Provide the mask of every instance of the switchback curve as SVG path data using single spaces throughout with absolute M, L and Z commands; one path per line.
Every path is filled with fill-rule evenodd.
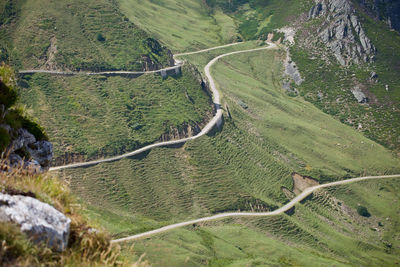
M 211 66 L 217 62 L 220 58 L 236 54 L 245 53 L 269 49 L 276 48 L 276 45 L 268 42 L 269 46 L 252 49 L 237 51 L 224 54 L 216 57 L 209 62 L 204 68 L 205 74 L 209 82 L 210 87 L 212 94 L 214 104 L 217 110 L 214 116 L 201 131 L 201 132 L 194 136 L 181 139 L 162 142 L 152 144 L 128 153 L 108 158 L 85 162 L 80 163 L 76 163 L 60 166 L 50 168 L 49 171 L 53 171 L 71 168 L 86 167 L 98 164 L 107 162 L 111 162 L 136 155 L 154 148 L 158 147 L 167 146 L 186 143 L 187 141 L 194 140 L 208 133 L 215 126 L 220 124 L 222 120 L 222 111 L 219 92 L 212 77 L 210 70 Z M 239 43 L 235 43 L 233 44 L 225 45 L 220 47 L 207 49 L 199 51 L 179 54 L 173 57 L 204 52 L 223 47 L 231 46 Z

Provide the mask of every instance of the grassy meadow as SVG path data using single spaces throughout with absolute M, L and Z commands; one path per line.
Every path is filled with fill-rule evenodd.
M 212 14 L 210 9 L 202 1 L 184 0 L 179 1 L 175 0 L 152 1 L 138 0 L 118 0 L 121 10 L 131 21 L 147 31 L 153 36 L 162 42 L 175 52 L 192 51 L 199 49 L 216 46 L 237 40 L 237 34 L 235 22 L 232 18 L 220 11 L 218 11 Z

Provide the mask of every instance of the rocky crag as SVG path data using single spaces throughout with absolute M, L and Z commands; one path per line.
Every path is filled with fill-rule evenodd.
M 343 66 L 354 64 L 352 63 L 359 64 L 365 62 L 373 61 L 377 52 L 375 47 L 367 36 L 357 16 L 356 16 L 354 8 L 351 2 L 347 0 L 317 0 L 316 3 L 309 12 L 308 19 L 314 19 L 318 18 L 321 20 L 321 24 L 318 30 L 319 39 L 331 50 L 338 61 Z

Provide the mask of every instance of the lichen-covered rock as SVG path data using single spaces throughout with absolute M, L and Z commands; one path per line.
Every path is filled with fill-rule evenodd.
M 313 6 L 309 13 L 309 18 L 312 19 L 322 16 L 326 16 L 319 30 L 319 39 L 328 46 L 331 50 L 339 63 L 344 66 L 353 63 L 358 64 L 362 62 L 367 62 L 375 59 L 376 49 L 366 34 L 355 14 L 354 8 L 349 0 L 317 0 L 315 6 Z
M 21 231 L 26 233 L 35 243 L 44 242 L 48 247 L 57 251 L 63 251 L 67 247 L 70 229 L 70 219 L 53 207 L 34 198 L 30 197 L 17 195 L 13 196 L 0 193 L 0 221 L 12 222 L 20 226 Z

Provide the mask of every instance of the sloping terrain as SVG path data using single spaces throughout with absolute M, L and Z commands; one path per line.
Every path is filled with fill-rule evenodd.
M 376 173 L 395 172 L 399 163 L 388 150 L 364 137 L 359 133 L 331 118 L 300 98 L 288 97 L 280 87 L 279 78 L 282 72 L 283 51 L 267 51 L 234 56 L 220 60 L 212 70 L 221 92 L 228 105 L 224 107 L 231 117 L 225 115 L 225 123 L 221 131 L 188 143 L 180 148 L 159 148 L 132 158 L 82 169 L 72 169 L 62 172 L 70 181 L 74 191 L 87 203 L 89 216 L 104 225 L 118 238 L 152 229 L 163 225 L 225 211 L 261 211 L 272 210 L 288 200 L 283 187 L 292 189 L 291 173 L 295 171 L 313 176 L 321 182 L 331 181 L 341 177 L 357 176 L 361 173 Z M 279 252 L 276 260 L 258 259 L 265 264 L 281 260 L 300 264 L 311 260 L 313 248 L 318 243 L 315 239 L 323 238 L 322 254 L 337 245 L 336 252 L 330 252 L 330 256 L 316 256 L 318 264 L 335 261 L 343 247 L 334 243 L 350 240 L 347 246 L 355 251 L 360 240 L 357 236 L 341 237 L 340 229 L 317 234 L 312 229 L 309 219 L 327 229 L 326 223 L 315 220 L 315 213 L 310 211 L 305 218 L 295 219 L 288 215 L 273 219 L 234 219 L 218 223 L 218 232 L 236 237 L 235 231 L 242 229 L 245 233 L 234 240 L 226 241 L 226 237 L 209 235 L 209 227 L 178 230 L 152 238 L 150 241 L 136 242 L 141 247 L 137 251 L 150 253 L 148 258 L 154 263 L 170 266 L 182 264 L 186 260 L 196 265 L 212 259 L 230 262 L 231 258 L 246 262 L 250 260 L 234 246 L 244 247 L 251 243 L 246 236 L 264 243 L 266 247 L 251 247 L 250 254 L 267 252 L 275 246 L 282 250 L 294 242 L 299 242 L 307 253 L 304 257 L 286 257 Z M 355 256 L 348 254 L 341 256 L 339 262 L 363 262 L 363 252 Z M 200 57 L 208 58 L 223 52 L 216 50 L 203 55 L 194 55 L 192 62 L 205 62 Z M 261 232 L 276 233 L 263 241 L 253 238 Z M 213 250 L 209 241 L 221 238 L 225 241 Z M 383 258 L 385 245 L 380 243 L 378 255 Z M 236 46 L 222 49 L 224 52 L 242 49 Z M 296 208 L 293 216 L 300 216 L 302 208 Z M 174 253 L 173 258 L 167 255 L 171 245 Z M 330 242 L 331 235 L 337 237 L 340 241 Z M 282 235 L 286 238 L 280 241 L 271 241 Z M 369 243 L 374 238 L 367 236 L 364 240 Z M 231 228 L 238 222 L 244 226 Z M 396 258 L 392 255 L 387 261 L 391 262 Z M 353 197 L 358 198 L 361 193 L 357 192 Z M 328 216 L 323 207 L 320 212 Z M 391 225 L 386 231 L 394 231 Z M 220 248 L 222 255 L 215 254 Z M 379 220 L 386 220 L 380 214 Z M 358 231 L 365 230 L 363 225 Z M 179 243 L 180 249 L 174 247 Z
M 319 23 L 328 16 L 333 16 L 328 13 L 313 18 L 306 18 L 300 19 L 297 25 L 297 44 L 290 49 L 294 59 L 305 80 L 301 86 L 295 86 L 306 99 L 325 112 L 332 115 L 344 123 L 357 129 L 366 136 L 382 144 L 398 153 L 399 149 L 400 124 L 399 109 L 400 79 L 398 79 L 400 56 L 400 37 L 399 33 L 389 30 L 388 25 L 368 15 L 358 4 L 354 2 L 352 6 L 357 20 L 364 30 L 367 37 L 375 48 L 373 59 L 367 62 L 354 63 L 350 62 L 347 66 L 342 66 L 327 46 L 339 39 L 346 41 L 349 45 L 358 43 L 361 35 L 355 35 L 355 39 L 349 43 L 349 35 L 356 32 L 352 25 L 347 25 L 349 33 L 338 37 L 336 36 L 324 43 L 322 34 L 327 30 L 338 30 L 337 26 L 327 26 Z M 357 99 L 352 91 L 361 92 L 364 100 Z M 365 53 L 361 53 L 362 58 Z
M 169 51 L 122 15 L 113 1 L 102 0 L 98 1 L 80 1 L 72 0 L 59 2 L 43 0 L 37 1 L 7 1 L 3 5 L 0 23 L 0 38 L 1 46 L 8 54 L 14 65 L 21 69 L 28 69 L 39 68 L 53 70 L 121 70 L 132 70 L 155 69 L 171 64 L 172 59 Z
M 157 148 L 129 158 L 84 168 L 69 169 L 59 173 L 71 184 L 73 191 L 80 197 L 89 217 L 110 230 L 115 238 L 143 232 L 169 224 L 227 211 L 271 211 L 292 199 L 299 188 L 295 188 L 294 176 L 310 176 L 314 183 L 323 183 L 357 176 L 399 173 L 399 124 L 398 33 L 390 29 L 385 16 L 376 16 L 364 2 L 343 0 L 259 1 L 224 1 L 176 0 L 154 1 L 127 0 L 88 2 L 88 9 L 76 10 L 81 2 L 70 0 L 62 3 L 62 7 L 73 10 L 72 25 L 83 24 L 84 35 L 77 26 L 71 28 L 72 33 L 59 36 L 52 34 L 62 26 L 47 20 L 43 0 L 37 6 L 30 1 L 8 4 L 1 18 L 2 30 L 13 37 L 13 43 L 2 44 L 3 54 L 19 67 L 77 69 L 149 69 L 170 64 L 171 56 L 162 44 L 174 51 L 192 51 L 243 39 L 266 39 L 268 33 L 275 31 L 274 39 L 286 45 L 275 51 L 261 51 L 221 58 L 211 70 L 222 98 L 225 122 L 221 128 L 181 146 Z M 199 265 L 222 266 L 265 265 L 316 266 L 326 265 L 345 266 L 363 265 L 390 266 L 399 261 L 398 180 L 366 182 L 319 191 L 285 214 L 269 218 L 236 218 L 190 226 L 134 243 L 137 255 L 127 255 L 135 259 L 142 255 L 156 266 Z M 59 77 L 37 74 L 21 79 L 23 102 L 44 121 L 50 137 L 57 141 L 57 153 L 83 154 L 83 158 L 117 154 L 165 138 L 178 138 L 200 125 L 211 112 L 209 96 L 200 85 L 198 73 L 190 66 L 182 76 L 163 78 L 155 75 L 145 75 L 133 80 L 121 77 Z M 224 53 L 258 47 L 264 41 L 254 41 L 183 57 L 200 70 L 213 58 Z M 116 18 L 139 32 L 125 31 L 113 26 Z M 26 45 L 22 36 L 33 36 L 34 45 Z M 132 54 L 141 63 L 136 67 L 128 62 Z M 29 32 L 29 20 L 41 22 Z M 294 73 L 297 78 L 292 80 L 283 73 Z M 293 28 L 276 31 L 287 24 Z M 68 47 L 63 50 L 61 45 L 63 38 Z M 103 20 L 107 33 L 101 32 Z
M 162 139 L 172 139 L 190 135 L 197 131 L 212 114 L 211 102 L 207 91 L 201 85 L 201 79 L 196 70 L 186 65 L 180 75 L 164 78 L 155 74 L 143 75 L 137 78 L 112 76 L 60 76 L 45 74 L 22 75 L 19 80 L 21 100 L 31 115 L 38 117 L 48 132 L 55 149 L 55 164 L 60 164 L 122 153 Z M 32 69 L 63 71 L 75 71 L 134 70 L 138 71 L 159 69 L 173 64 L 172 55 L 169 50 L 126 18 L 113 1 L 78 1 L 74 0 L 59 2 L 44 1 L 4 1 L 1 15 L 0 54 L 2 58 L 21 70 Z
M 195 74 L 190 69 L 185 67 L 181 76 L 163 78 L 156 74 L 147 74 L 135 79 L 123 77 L 89 76 L 59 77 L 46 74 L 35 74 L 31 76 L 25 76 L 22 81 L 25 86 L 21 91 L 21 99 L 32 113 L 40 119 L 47 130 L 55 148 L 56 164 L 59 165 L 68 162 L 120 154 L 162 139 L 174 139 L 194 133 L 212 116 L 210 98 L 197 79 Z
M 149 32 L 174 51 L 194 51 L 202 48 L 206 48 L 237 40 L 238 36 L 234 20 L 219 10 L 213 14 L 211 9 L 209 9 L 204 1 L 182 0 L 184 1 L 172 0 L 154 1 L 132 0 L 118 0 L 122 11 L 129 19 Z

